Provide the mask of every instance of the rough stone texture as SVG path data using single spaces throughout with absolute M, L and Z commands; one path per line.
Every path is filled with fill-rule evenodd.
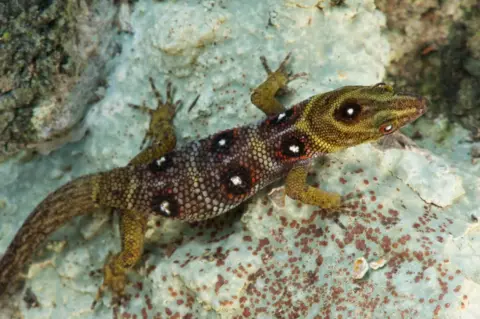
M 98 98 L 98 89 L 104 79 L 107 60 L 114 54 L 112 21 L 116 11 L 108 1 L 38 1 L 8 1 L 0 6 L 0 161 L 24 149 L 48 152 L 69 141 L 80 138 L 84 134 L 84 129 L 72 130 L 85 114 L 86 107 Z
M 469 148 L 458 142 L 468 135 L 462 128 L 422 122 L 409 130 L 412 138 L 431 150 L 394 148 L 383 151 L 370 145 L 354 148 L 318 163 L 311 172 L 311 183 L 342 194 L 352 193 L 351 212 L 334 217 L 326 215 L 314 207 L 302 205 L 287 198 L 284 206 L 264 191 L 244 207 L 244 213 L 236 211 L 211 221 L 190 225 L 152 219 L 147 233 L 149 242 L 144 260 L 131 275 L 132 284 L 128 286 L 128 300 L 114 313 L 107 294 L 94 311 L 89 308 L 102 278 L 100 270 L 109 251 L 119 251 L 118 234 L 105 219 L 78 218 L 57 233 L 39 253 L 27 274 L 26 290 L 17 294 L 0 313 L 0 318 L 111 318 L 113 313 L 120 318 L 296 318 L 344 317 L 401 318 L 409 317 L 472 318 L 478 313 L 479 275 L 478 270 L 478 202 L 480 187 L 478 166 L 470 166 Z M 12 159 L 0 165 L 0 251 L 4 250 L 29 212 L 49 192 L 76 176 L 125 164 L 136 153 L 148 120 L 128 107 L 127 103 L 154 105 L 147 78 L 152 75 L 159 87 L 167 80 L 172 81 L 187 106 L 198 93 L 201 99 L 190 112 L 184 105 L 174 119 L 180 144 L 225 128 L 261 119 L 262 113 L 249 103 L 250 90 L 265 78 L 258 57 L 265 54 L 272 67 L 276 66 L 289 51 L 293 51 L 292 71 L 308 71 L 309 78 L 292 82 L 293 93 L 283 101 L 289 105 L 313 94 L 349 84 L 373 84 L 383 78 L 390 48 L 381 33 L 385 18 L 374 8 L 373 1 L 348 0 L 335 6 L 326 0 L 319 8 L 318 1 L 137 1 L 128 21 L 133 34 L 125 37 L 117 65 L 109 78 L 105 98 L 94 105 L 84 120 L 90 134 L 81 141 L 24 164 Z M 361 280 L 352 280 L 353 263 L 360 256 L 371 262 L 383 258 L 388 261 L 383 268 L 369 271 Z M 383 141 L 381 145 L 411 145 L 398 137 Z
M 466 128 L 475 132 L 480 126 L 480 101 L 478 89 L 480 85 L 480 37 L 478 33 L 480 26 L 480 6 L 477 0 L 458 1 L 437 1 L 433 0 L 421 1 L 376 0 L 377 7 L 387 15 L 388 35 L 389 41 L 392 46 L 392 63 L 387 69 L 387 79 L 398 86 L 429 97 L 433 103 L 428 116 L 432 118 L 442 114 L 446 115 L 453 122 L 458 122 Z

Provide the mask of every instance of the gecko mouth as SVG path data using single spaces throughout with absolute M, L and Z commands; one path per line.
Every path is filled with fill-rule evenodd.
M 419 106 L 417 109 L 417 113 L 418 117 L 422 115 L 427 112 L 428 106 L 428 99 L 422 96 L 414 96 L 416 97 L 418 102 L 419 102 Z

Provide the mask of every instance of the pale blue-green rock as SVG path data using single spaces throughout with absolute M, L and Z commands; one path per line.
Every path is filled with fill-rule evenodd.
M 311 182 L 333 192 L 358 194 L 351 200 L 353 213 L 339 215 L 338 220 L 323 215 L 315 207 L 305 206 L 287 198 L 284 206 L 264 191 L 246 205 L 244 214 L 233 213 L 209 222 L 191 225 L 159 220 L 150 222 L 147 252 L 127 290 L 130 298 L 118 311 L 119 318 L 353 318 L 410 318 L 414 317 L 473 318 L 480 310 L 475 302 L 479 297 L 478 246 L 479 227 L 474 217 L 480 215 L 478 204 L 480 184 L 478 175 L 467 161 L 452 162 L 452 157 L 435 148 L 435 155 L 419 148 L 381 150 L 369 144 L 330 156 L 316 167 Z M 389 55 L 389 46 L 382 34 L 385 17 L 375 9 L 373 0 L 349 0 L 335 8 L 327 1 L 168 1 L 137 1 L 131 13 L 122 9 L 121 19 L 133 32 L 124 36 L 122 52 L 114 61 L 104 98 L 92 107 L 83 124 L 90 134 L 81 141 L 70 144 L 55 152 L 25 163 L 14 159 L 0 165 L 0 252 L 5 249 L 29 212 L 51 191 L 77 176 L 124 165 L 136 154 L 148 123 L 147 117 L 128 107 L 128 103 L 155 105 L 147 77 L 152 77 L 161 89 L 167 80 L 172 81 L 185 105 L 179 111 L 175 120 L 180 145 L 223 129 L 261 119 L 263 114 L 249 102 L 250 91 L 266 77 L 258 57 L 265 54 L 273 69 L 292 50 L 294 58 L 290 68 L 295 72 L 308 72 L 308 77 L 291 83 L 294 92 L 283 101 L 289 105 L 314 94 L 350 84 L 374 84 L 382 79 Z M 38 299 L 39 307 L 30 307 L 20 293 L 0 312 L 0 318 L 111 318 L 110 295 L 105 296 L 94 311 L 89 308 L 102 279 L 100 270 L 109 252 L 119 250 L 118 232 L 106 218 L 86 216 L 73 221 L 56 234 L 34 259 L 25 284 Z M 385 267 L 370 271 L 361 279 L 353 280 L 353 263 L 360 256 L 369 261 L 386 260 Z M 187 106 L 199 93 L 201 98 L 189 113 Z

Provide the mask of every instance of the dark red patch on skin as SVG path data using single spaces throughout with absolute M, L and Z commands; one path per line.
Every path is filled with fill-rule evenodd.
M 152 198 L 151 207 L 152 211 L 161 215 L 165 217 L 176 217 L 180 215 L 179 207 L 177 201 L 175 197 L 168 194 L 160 194 Z
M 215 158 L 219 159 L 223 159 L 225 156 L 230 154 L 230 151 L 235 141 L 238 134 L 235 129 L 223 131 L 214 135 L 212 139 L 210 147 L 210 151 Z
M 222 187 L 225 193 L 230 197 L 245 195 L 249 193 L 251 189 L 252 185 L 252 176 L 251 171 L 247 168 L 240 165 L 235 167 L 230 167 L 223 173 L 221 177 Z
M 154 160 L 148 165 L 148 169 L 153 172 L 156 173 L 160 172 L 164 172 L 169 168 L 173 166 L 172 153 L 167 153 L 167 154 L 159 158 Z
M 309 150 L 307 143 L 307 138 L 304 136 L 290 136 L 286 135 L 279 144 L 276 152 L 275 153 L 275 157 L 283 161 L 291 161 L 289 160 L 297 161 L 302 159 L 306 159 L 310 157 Z
M 288 109 L 284 112 L 277 115 L 272 116 L 268 118 L 265 122 L 266 125 L 272 125 L 274 126 L 279 125 L 283 125 L 287 124 L 292 123 L 298 118 L 298 111 L 296 107 L 291 107 L 293 108 Z

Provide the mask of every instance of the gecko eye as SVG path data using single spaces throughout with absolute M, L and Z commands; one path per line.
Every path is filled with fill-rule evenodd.
M 340 121 L 345 122 L 350 122 L 354 121 L 358 118 L 361 113 L 362 109 L 361 105 L 355 102 L 351 101 L 347 101 L 342 104 L 335 112 L 335 118 Z
M 379 130 L 382 134 L 387 135 L 393 132 L 395 127 L 394 126 L 393 124 L 384 124 L 380 126 Z
M 380 88 L 385 90 L 389 92 L 393 92 L 393 87 L 383 82 L 381 82 L 376 84 L 372 87 L 376 88 Z

